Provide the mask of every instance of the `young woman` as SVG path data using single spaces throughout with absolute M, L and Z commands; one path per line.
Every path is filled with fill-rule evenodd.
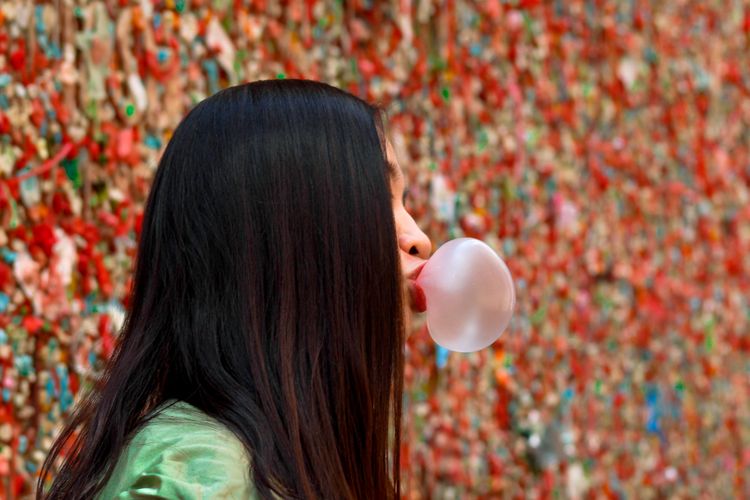
M 384 127 L 383 110 L 328 84 L 307 80 L 267 80 L 226 88 L 196 105 L 176 129 L 160 161 L 146 205 L 136 263 L 131 306 L 103 378 L 78 405 L 46 458 L 37 486 L 37 499 L 227 498 L 384 499 L 400 495 L 399 456 L 404 334 L 409 309 L 419 309 L 412 283 L 431 251 L 431 243 L 403 207 L 404 178 Z M 50 486 L 44 479 L 60 468 Z

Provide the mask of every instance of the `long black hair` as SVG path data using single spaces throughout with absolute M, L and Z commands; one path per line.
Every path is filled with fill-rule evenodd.
M 177 127 L 160 160 L 146 204 L 136 260 L 130 307 L 102 379 L 77 405 L 45 461 L 37 485 L 37 498 L 90 498 L 103 487 L 129 437 L 143 424 L 145 414 L 172 397 L 188 402 L 228 426 L 244 444 L 251 458 L 253 482 L 263 498 L 275 493 L 290 498 L 396 499 L 400 494 L 399 458 L 404 336 L 403 293 L 385 147 L 383 108 L 322 82 L 288 79 L 257 81 L 227 88 L 195 105 Z M 42 492 L 47 477 L 55 475 L 49 490 Z

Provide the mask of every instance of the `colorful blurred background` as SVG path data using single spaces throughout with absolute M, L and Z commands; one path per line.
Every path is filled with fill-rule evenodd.
M 322 80 L 389 107 L 394 146 L 410 182 L 407 206 L 436 244 L 461 235 L 484 239 L 506 260 L 517 283 L 517 311 L 509 329 L 494 346 L 475 354 L 451 354 L 436 347 L 418 318 L 409 341 L 403 467 L 408 499 L 571 498 L 750 498 L 750 279 L 750 2 L 746 0 L 49 0 L 1 0 L 0 13 L 0 498 L 28 498 L 36 473 L 55 434 L 80 392 L 88 388 L 110 352 L 127 308 L 130 273 L 146 195 L 160 153 L 174 128 L 190 106 L 226 86 L 258 78 L 306 78 Z

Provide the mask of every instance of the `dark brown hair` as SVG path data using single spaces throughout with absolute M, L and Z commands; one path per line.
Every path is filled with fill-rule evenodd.
M 274 492 L 286 498 L 398 499 L 400 492 L 399 459 L 404 337 L 402 286 L 384 140 L 382 109 L 330 85 L 312 80 L 262 80 L 225 89 L 195 105 L 176 129 L 160 161 L 146 205 L 136 261 L 130 308 L 103 377 L 75 408 L 44 463 L 37 487 L 37 498 L 91 498 L 103 487 L 127 441 L 145 423 L 144 415 L 166 399 L 174 398 L 186 401 L 224 423 L 243 442 L 251 458 L 253 481 L 264 499 Z M 57 465 L 60 469 L 46 492 L 41 490 Z

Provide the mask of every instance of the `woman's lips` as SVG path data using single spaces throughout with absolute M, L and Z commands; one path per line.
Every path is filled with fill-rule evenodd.
M 425 294 L 421 287 L 417 284 L 417 280 L 427 261 L 423 261 L 405 275 L 405 277 L 408 291 L 410 308 L 414 311 L 420 313 L 425 312 L 427 307 Z
M 424 261 L 416 267 L 409 273 L 405 276 L 407 280 L 416 281 L 427 262 L 425 261 Z
M 410 300 L 410 304 L 413 310 L 417 312 L 421 313 L 425 312 L 427 308 L 426 297 L 424 292 L 422 288 L 413 280 L 408 280 L 408 287 Z

